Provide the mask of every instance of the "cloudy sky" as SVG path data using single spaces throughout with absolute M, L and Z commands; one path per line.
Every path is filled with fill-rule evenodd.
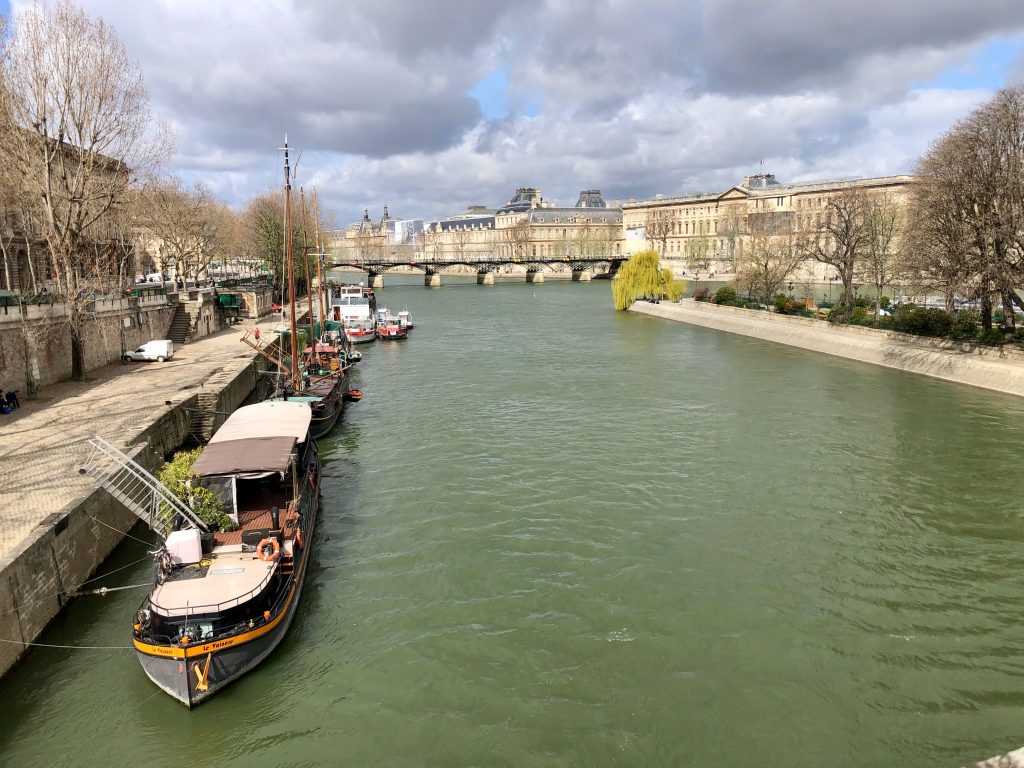
M 555 0 L 516 3 L 505 0 L 256 0 L 249 2 L 206 0 L 83 0 L 84 10 L 113 24 L 142 68 L 156 111 L 177 130 L 178 150 L 171 170 L 188 182 L 203 180 L 233 206 L 281 182 L 279 148 L 285 135 L 303 153 L 298 173 L 304 186 L 316 186 L 342 225 L 358 218 L 366 206 L 375 217 L 386 202 L 392 214 L 408 218 L 446 216 L 474 203 L 499 205 L 519 186 L 539 186 L 547 200 L 570 206 L 581 188 L 597 187 L 611 200 L 724 189 L 763 167 L 783 181 L 906 173 L 929 142 L 1003 85 L 1024 84 L 1024 3 L 1019 0 Z

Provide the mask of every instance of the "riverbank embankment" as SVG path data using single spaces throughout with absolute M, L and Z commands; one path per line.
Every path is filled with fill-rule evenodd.
M 1024 397 L 1024 353 L 1008 348 L 988 347 L 910 336 L 902 333 L 849 326 L 835 326 L 819 320 L 715 305 L 686 299 L 678 303 L 661 303 L 635 302 L 630 311 L 750 337 L 867 363 Z
M 0 539 L 0 675 L 6 672 L 26 651 L 82 583 L 91 577 L 136 522 L 136 518 L 79 470 L 88 455 L 88 439 L 99 434 L 151 471 L 159 468 L 166 454 L 180 446 L 198 429 L 211 431 L 251 394 L 264 363 L 253 350 L 240 342 L 241 330 L 233 327 L 177 349 L 172 360 L 164 363 L 111 364 L 92 372 L 86 382 L 65 381 L 45 388 L 38 399 L 27 401 L 0 424 L 0 515 L 5 535 Z M 268 319 L 256 324 L 270 338 L 279 321 Z M 214 420 L 201 418 L 213 412 Z

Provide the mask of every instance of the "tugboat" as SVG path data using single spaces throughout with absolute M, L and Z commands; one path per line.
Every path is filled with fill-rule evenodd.
M 407 307 L 397 313 L 397 321 L 400 327 L 405 329 L 407 331 L 411 331 L 414 327 L 410 312 Z
M 375 325 L 372 319 L 366 319 L 356 320 L 345 320 L 344 332 L 348 341 L 353 344 L 361 344 L 371 342 L 375 340 L 377 336 Z
M 225 502 L 225 510 L 239 529 L 203 534 L 196 526 L 170 532 L 158 557 L 159 571 L 150 594 L 138 612 L 132 631 L 133 646 L 146 673 L 157 686 L 190 708 L 206 700 L 259 664 L 283 639 L 296 613 L 313 542 L 319 502 L 321 467 L 316 440 L 310 435 L 311 409 L 298 402 L 265 402 L 240 408 L 228 418 L 193 465 L 197 485 L 209 489 Z
M 407 328 L 402 326 L 397 318 L 385 307 L 380 307 L 377 312 L 376 318 L 377 336 L 382 340 L 401 340 L 406 338 L 408 334 Z

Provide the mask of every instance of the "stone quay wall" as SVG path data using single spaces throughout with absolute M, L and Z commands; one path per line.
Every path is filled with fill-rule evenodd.
M 4 674 L 25 654 L 73 595 L 76 587 L 95 575 L 105 560 L 138 521 L 135 516 L 103 490 L 88 483 L 76 498 L 72 492 L 63 507 L 46 515 L 23 536 L 0 554 L 0 637 L 9 642 L 0 642 L 0 675 Z M 257 354 L 244 354 L 235 334 L 222 334 L 185 346 L 198 359 L 171 373 L 171 369 L 151 368 L 153 376 L 166 369 L 165 385 L 151 387 L 150 419 L 125 428 L 123 451 L 150 472 L 156 473 L 168 456 L 190 438 L 208 439 L 226 416 L 248 400 L 268 362 Z M 70 467 L 49 466 L 57 460 L 42 453 L 38 459 L 54 474 L 68 473 Z M 81 442 L 75 441 L 69 450 L 84 462 L 85 456 Z M 272 355 L 280 339 L 275 336 L 268 346 Z M 107 384 L 117 389 L 117 379 Z M 127 400 L 139 395 L 122 394 Z
M 137 521 L 136 517 L 101 488 L 95 488 L 85 498 L 72 501 L 62 509 L 49 515 L 34 531 L 0 559 L 0 636 L 6 640 L 18 640 L 21 644 L 8 642 L 0 643 L 0 675 L 5 674 L 21 657 L 73 595 L 71 590 L 88 580 L 123 539 L 122 531 L 129 531 Z M 196 396 L 192 397 L 159 415 L 146 430 L 142 442 L 125 451 L 148 470 L 155 471 L 163 462 L 165 453 L 182 444 L 191 433 L 187 407 L 195 406 Z
M 635 302 L 629 311 L 696 325 L 909 372 L 1024 397 L 1024 353 L 1008 348 L 988 347 L 912 336 L 896 332 L 849 326 L 835 326 L 819 320 L 684 300 L 678 303 L 661 303 Z
M 17 307 L 4 307 L 0 309 L 0 388 L 19 390 L 23 398 L 28 392 L 28 381 L 32 378 L 39 387 L 71 378 L 72 372 L 71 337 L 63 308 L 59 305 L 25 306 L 25 314 Z M 165 338 L 176 308 L 164 302 L 158 306 L 134 308 L 118 308 L 96 314 L 83 325 L 86 371 L 93 370 L 120 359 L 125 349 L 133 349 L 151 339 Z

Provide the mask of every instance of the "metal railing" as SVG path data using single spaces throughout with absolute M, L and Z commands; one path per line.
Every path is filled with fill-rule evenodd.
M 79 471 L 96 479 L 98 484 L 165 540 L 170 532 L 170 522 L 179 515 L 189 526 L 207 532 L 208 527 L 189 506 L 184 503 L 155 477 L 137 463 L 101 437 L 95 436 L 88 441 L 91 448 L 88 458 Z

